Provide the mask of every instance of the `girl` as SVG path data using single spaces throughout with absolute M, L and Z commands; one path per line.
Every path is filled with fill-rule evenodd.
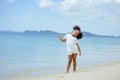
M 64 38 L 63 39 L 59 33 L 57 36 L 62 42 L 66 42 L 66 44 L 68 55 L 68 61 L 66 73 L 68 73 L 71 65 L 72 60 L 73 62 L 73 70 L 75 73 L 76 69 L 76 57 L 79 52 L 79 55 L 81 55 L 80 46 L 79 48 L 77 37 L 80 33 L 80 30 L 76 30 L 78 29 L 74 30 L 71 34 L 66 34 Z

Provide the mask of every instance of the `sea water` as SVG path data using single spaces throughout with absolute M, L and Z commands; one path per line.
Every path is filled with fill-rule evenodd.
M 39 75 L 53 73 L 58 71 L 61 70 L 64 72 L 65 72 L 64 70 L 66 67 L 67 62 L 67 58 L 66 43 L 62 43 L 56 36 L 56 34 L 34 34 L 16 33 L 9 33 L 11 34 L 5 33 L 1 33 L 0 36 L 0 75 L 8 75 L 13 74 L 27 72 L 25 73 L 30 73 L 31 75 L 35 74 Z M 120 61 L 120 38 L 112 37 L 106 37 L 88 36 L 84 36 L 80 41 L 79 39 L 79 44 L 81 49 L 82 55 L 77 57 L 77 66 L 87 66 L 95 64 L 112 62 L 116 61 Z M 62 36 L 64 36 L 63 34 Z

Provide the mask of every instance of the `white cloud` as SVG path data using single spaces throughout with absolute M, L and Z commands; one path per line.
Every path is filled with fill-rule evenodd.
M 120 0 L 63 0 L 60 2 L 55 2 L 52 0 L 37 0 L 39 5 L 39 7 L 41 7 L 53 9 L 53 8 L 57 11 L 59 11 L 62 15 L 71 16 L 76 16 L 77 18 L 86 17 L 96 20 L 97 19 L 101 19 L 101 18 L 107 22 L 107 23 L 118 22 L 117 19 L 118 21 L 118 15 L 117 17 L 116 13 L 118 14 L 119 7 L 115 7 L 117 6 L 115 5 L 120 3 Z M 116 11 L 113 13 L 115 13 L 114 15 L 111 11 Z M 111 9 L 116 9 L 114 10 Z
M 69 9 L 76 5 L 77 1 L 78 0 L 63 0 L 65 1 L 61 2 L 61 7 L 64 9 Z
M 15 3 L 17 1 L 15 0 L 6 0 L 6 2 L 11 3 Z
M 117 2 L 118 4 L 117 0 L 116 0 L 116 2 L 113 0 L 65 0 L 60 3 L 61 5 L 59 7 L 60 10 L 62 14 L 69 15 L 78 15 L 84 12 L 86 13 L 84 14 L 92 13 L 92 14 L 96 13 L 97 10 L 98 12 L 97 8 L 102 5 L 103 6 L 104 5 L 108 5 L 114 3 L 115 3 Z M 119 2 L 120 0 L 118 0 Z
M 44 7 L 50 7 L 54 5 L 55 3 L 53 1 L 49 0 L 36 0 L 38 4 L 39 8 L 40 7 L 46 8 Z
M 96 7 L 102 5 L 109 4 L 114 2 L 115 3 L 119 3 L 120 1 L 120 0 L 114 0 L 116 1 L 112 0 L 64 0 L 60 2 L 56 2 L 52 0 L 37 0 L 37 2 L 40 8 L 48 8 L 53 9 L 53 8 L 61 13 L 61 14 L 66 15 L 79 15 L 83 13 L 81 12 L 84 12 L 88 14 L 89 13 L 94 14 L 94 11 L 96 14 Z

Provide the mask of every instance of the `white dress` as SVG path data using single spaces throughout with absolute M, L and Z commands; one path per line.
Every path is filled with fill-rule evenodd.
M 77 47 L 76 43 L 78 43 L 78 41 L 76 37 L 74 37 L 70 34 L 66 34 L 64 37 L 66 40 L 66 44 L 68 55 L 72 55 L 74 53 L 78 53 L 78 47 Z

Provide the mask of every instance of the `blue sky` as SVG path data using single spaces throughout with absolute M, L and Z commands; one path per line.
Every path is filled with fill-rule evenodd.
M 82 31 L 86 31 L 91 32 L 97 34 L 103 35 L 107 35 L 120 36 L 120 0 L 0 0 L 0 30 L 11 30 L 15 31 L 34 30 L 39 30 L 37 31 L 44 30 L 51 30 L 59 32 L 71 32 L 74 25 L 78 25 L 81 27 Z

